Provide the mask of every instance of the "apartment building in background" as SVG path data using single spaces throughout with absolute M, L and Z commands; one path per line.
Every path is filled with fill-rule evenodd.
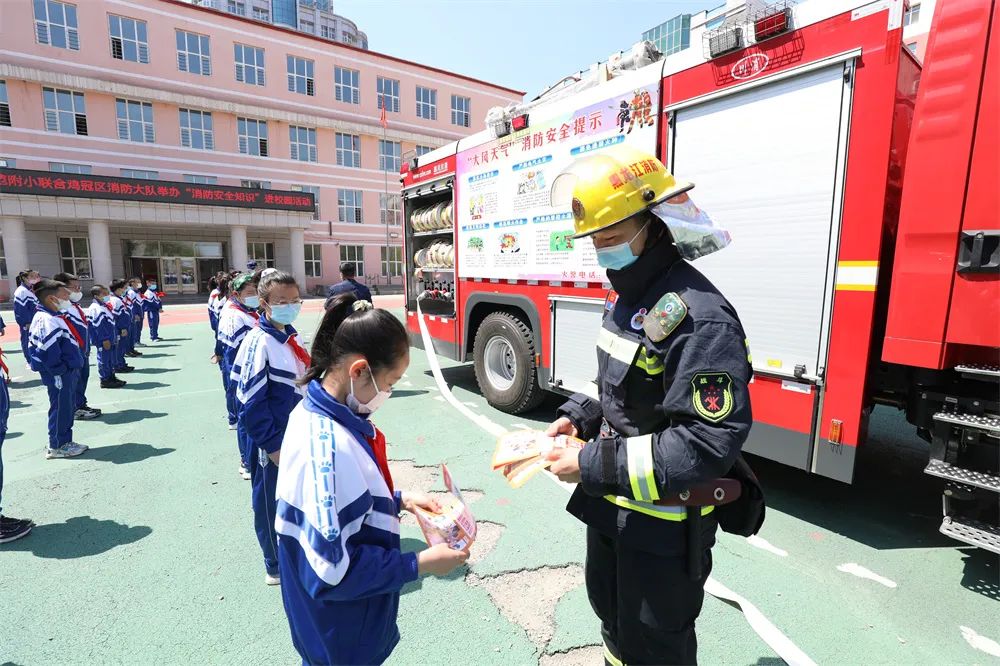
M 187 0 L 191 3 L 266 22 L 294 29 L 326 39 L 343 43 L 364 49 L 368 49 L 368 38 L 353 21 L 334 13 L 331 0 Z
M 30 266 L 47 276 L 66 269 L 103 284 L 113 277 L 142 273 L 173 293 L 204 292 L 209 276 L 218 269 L 245 266 L 248 259 L 290 270 L 309 288 L 336 282 L 341 261 L 357 262 L 358 273 L 376 283 L 400 282 L 402 229 L 398 176 L 402 160 L 477 131 L 489 108 L 522 100 L 522 92 L 279 26 L 280 0 L 270 1 L 273 23 L 175 0 L 6 0 L 0 3 L 0 265 L 5 280 L 0 297 L 10 295 L 17 272 Z M 386 127 L 379 120 L 384 106 Z

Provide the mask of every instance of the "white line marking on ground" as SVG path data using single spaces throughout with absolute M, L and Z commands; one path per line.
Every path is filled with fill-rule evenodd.
M 463 404 L 469 407 L 475 407 L 477 406 L 476 403 L 469 401 L 463 401 L 462 405 Z
M 846 563 L 837 566 L 837 570 L 846 573 L 865 579 L 868 579 L 890 588 L 896 588 L 897 584 L 893 581 L 879 575 L 856 563 Z
M 747 543 L 757 548 L 764 550 L 781 557 L 788 557 L 788 552 L 775 546 L 764 539 L 756 535 L 752 535 L 746 538 Z
M 445 398 L 443 396 L 439 395 L 438 395 L 434 397 L 434 401 L 435 400 L 442 402 L 446 402 Z
M 532 429 L 527 425 L 522 423 L 515 423 L 510 425 L 512 426 L 510 427 L 518 429 L 528 430 Z
M 106 402 L 92 401 L 90 406 L 112 408 L 121 404 L 133 403 L 147 401 L 156 401 L 173 398 L 182 398 L 191 395 L 210 393 L 215 393 L 219 391 L 215 388 L 178 393 L 159 394 L 122 400 L 115 400 Z M 47 414 L 49 410 L 45 409 L 22 413 L 17 411 L 18 418 L 24 416 L 42 414 Z M 114 413 L 109 411 L 108 414 Z
M 996 657 L 1000 657 L 1000 644 L 993 640 L 979 634 L 974 630 L 965 626 L 959 626 L 960 630 L 963 637 L 970 646 L 975 649 Z

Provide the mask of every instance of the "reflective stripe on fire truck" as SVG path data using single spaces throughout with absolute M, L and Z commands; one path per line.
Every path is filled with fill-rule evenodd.
M 602 328 L 597 339 L 597 346 L 613 358 L 627 365 L 631 365 L 641 344 L 619 336 L 606 329 Z
M 660 498 L 655 483 L 652 446 L 652 435 L 644 435 L 626 439 L 626 447 L 629 475 L 632 492 L 636 500 L 647 502 L 654 502 Z
M 875 291 L 877 282 L 879 261 L 839 261 L 836 278 L 836 291 Z

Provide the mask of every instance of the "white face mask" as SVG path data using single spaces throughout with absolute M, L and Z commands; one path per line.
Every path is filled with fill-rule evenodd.
M 71 301 L 67 300 L 57 299 L 57 310 L 61 312 L 68 312 L 72 306 Z
M 350 380 L 351 387 L 350 392 L 347 397 L 347 406 L 355 413 L 361 415 L 369 415 L 375 412 L 391 395 L 391 390 L 383 391 L 378 389 L 377 383 L 375 381 L 370 366 L 367 366 L 373 384 L 377 391 L 375 396 L 369 401 L 365 403 L 361 403 L 354 394 L 353 377 Z
M 77 303 L 82 300 L 83 296 L 82 290 L 75 292 L 71 292 L 70 297 L 70 301 L 73 303 Z

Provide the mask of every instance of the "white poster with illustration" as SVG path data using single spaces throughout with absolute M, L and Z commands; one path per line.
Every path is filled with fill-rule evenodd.
M 557 176 L 576 158 L 624 142 L 652 151 L 656 145 L 659 104 L 658 86 L 652 85 L 635 89 L 591 105 L 533 123 L 526 129 L 457 154 L 457 219 L 459 251 L 459 278 L 520 279 L 604 283 L 605 272 L 598 264 L 592 243 L 587 239 L 573 240 L 573 217 L 568 207 L 556 209 L 550 205 L 550 187 Z

